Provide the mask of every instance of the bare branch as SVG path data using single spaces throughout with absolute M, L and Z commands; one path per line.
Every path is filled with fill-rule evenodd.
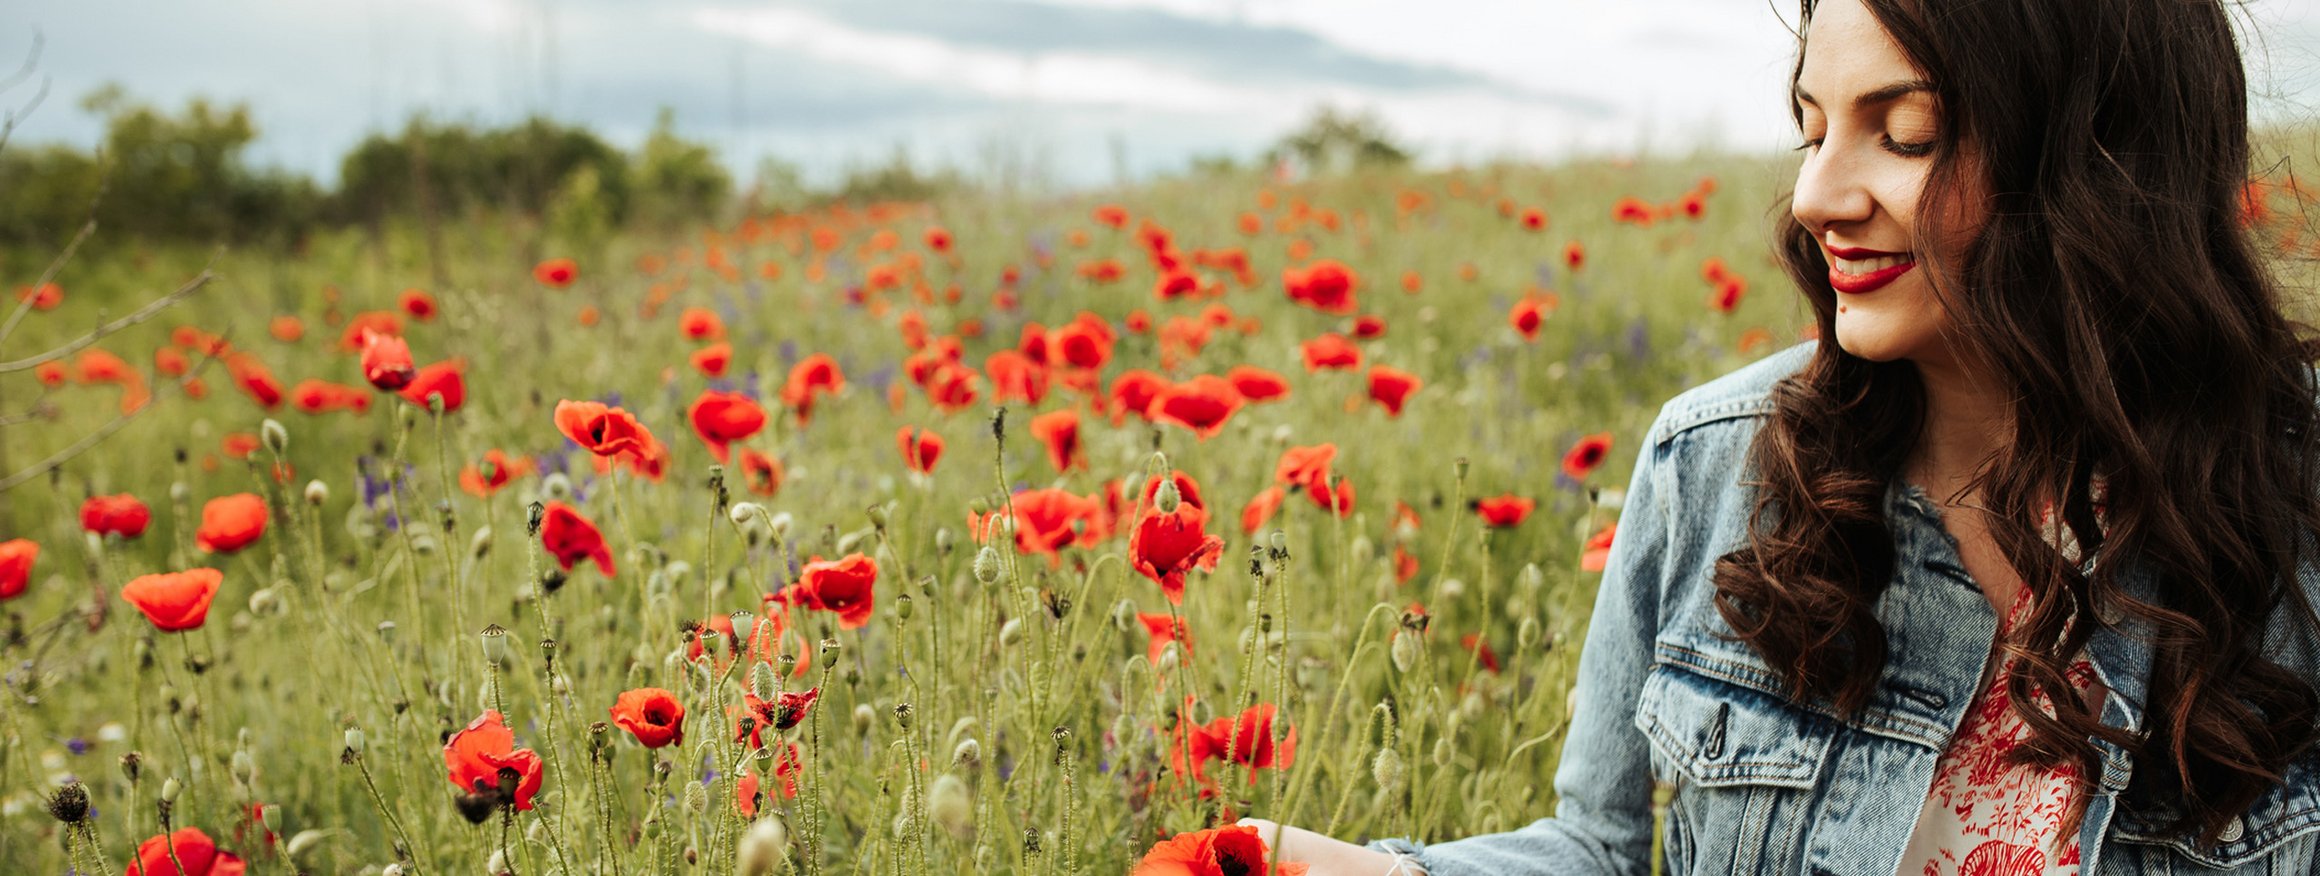
M 44 46 L 45 40 L 44 34 L 36 30 L 33 35 L 32 46 L 21 68 L 16 72 L 0 82 L 0 93 L 4 93 L 14 88 L 28 78 L 36 68 Z
M 81 337 L 44 352 L 22 359 L 0 363 L 0 374 L 24 370 L 71 354 L 89 346 L 107 335 L 151 319 L 167 308 L 205 286 L 215 275 L 206 269 L 173 292 L 152 301 L 131 314 L 99 326 Z
M 34 285 L 36 295 L 23 296 L 4 323 L 0 323 L 0 345 L 4 343 L 31 308 L 32 302 L 37 296 L 37 290 L 52 281 L 81 244 L 92 234 L 97 225 L 92 217 L 86 222 L 75 236 L 44 271 Z
M 0 494 L 61 466 L 100 443 L 144 413 L 157 407 L 161 400 L 158 393 L 142 406 L 117 416 L 106 424 L 34 465 L 0 479 Z M 182 395 L 186 386 L 199 377 L 211 363 L 218 360 L 216 350 L 225 348 L 222 344 L 204 355 L 184 376 L 173 382 Z M 209 275 L 206 271 L 195 281 L 206 281 Z
M 0 148 L 4 148 L 16 127 L 44 101 L 49 92 L 51 81 L 49 77 L 43 76 L 37 91 L 21 108 L 8 112 L 0 125 Z M 35 70 L 45 42 L 43 35 L 36 30 L 33 37 L 33 45 L 22 67 L 15 73 L 0 81 L 0 95 L 10 91 L 27 79 Z

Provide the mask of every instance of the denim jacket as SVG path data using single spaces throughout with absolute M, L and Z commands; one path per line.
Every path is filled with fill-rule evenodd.
M 1811 357 L 1808 341 L 1684 393 L 1664 405 L 1641 451 L 1580 658 L 1572 722 L 1554 784 L 1559 800 L 1554 815 L 1514 831 L 1431 844 L 1388 838 L 1372 848 L 1411 853 L 1434 876 L 1649 873 L 1653 830 L 1651 801 L 1655 779 L 1677 788 L 1666 815 L 1665 873 L 1894 875 L 1946 744 L 1961 725 L 1988 659 L 1998 620 L 1923 492 L 1896 480 L 1884 507 L 1896 544 L 1895 576 L 1874 606 L 1889 643 L 1887 664 L 1868 705 L 1848 721 L 1788 698 L 1779 679 L 1751 647 L 1719 637 L 1733 633 L 1713 606 L 1713 561 L 1744 543 L 1753 494 L 1741 477 L 1752 436 L 1772 407 L 1771 387 Z M 2307 754 L 2209 849 L 2157 830 L 2159 815 L 2117 808 L 2135 764 L 2123 750 L 2097 739 L 2103 755 L 2079 833 L 2082 874 L 2320 874 L 2320 754 Z M 2087 656 L 2106 690 L 2099 719 L 2107 726 L 2143 731 L 2150 650 L 2134 619 L 2100 606 Z M 2267 654 L 2286 665 L 2313 672 L 2310 651 L 2271 645 L 2291 640 L 2277 618 Z M 2122 573 L 2122 589 L 2147 600 L 2153 585 L 2130 569 Z M 2320 601 L 2320 574 L 2308 560 L 2299 581 Z

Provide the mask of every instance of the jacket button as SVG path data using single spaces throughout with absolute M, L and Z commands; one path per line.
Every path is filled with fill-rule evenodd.
M 2244 836 L 2243 817 L 2235 816 L 2220 832 L 2218 838 L 2220 842 L 2227 843 L 2236 842 Z

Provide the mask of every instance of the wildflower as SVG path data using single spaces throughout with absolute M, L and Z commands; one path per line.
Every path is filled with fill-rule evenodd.
M 1731 313 L 1737 306 L 1747 289 L 1745 280 L 1736 276 L 1727 276 L 1717 284 L 1709 300 L 1709 305 L 1721 313 Z
M 1303 268 L 1285 269 L 1283 273 L 1284 288 L 1289 299 L 1324 313 L 1351 314 L 1356 308 L 1356 291 L 1359 276 L 1340 262 L 1324 259 Z
M 727 369 L 732 356 L 732 349 L 729 343 L 721 341 L 693 351 L 689 358 L 692 365 L 705 376 L 713 378 L 721 377 Z
M 1060 562 L 1059 549 L 1080 541 L 1083 531 L 1092 533 L 1092 528 L 1075 531 L 1074 522 L 1090 528 L 1097 517 L 1098 506 L 1095 501 L 1058 488 L 1022 491 L 1014 495 L 1011 502 L 1015 515 L 1015 534 L 1018 550 L 1026 554 L 1047 554 L 1052 564 Z
M 688 409 L 688 417 L 697 435 L 721 464 L 730 460 L 730 444 L 747 439 L 766 426 L 767 415 L 756 402 L 738 393 L 709 390 L 703 392 Z
M 1573 480 L 1583 480 L 1606 459 L 1612 447 L 1612 435 L 1608 432 L 1589 435 L 1579 440 L 1562 458 L 1562 471 Z
M 175 632 L 198 628 L 204 623 L 210 605 L 222 583 L 222 572 L 211 568 L 197 568 L 181 572 L 149 574 L 133 579 L 123 587 L 120 596 L 141 612 L 162 632 Z
M 614 561 L 610 550 L 596 526 L 571 506 L 559 501 L 548 501 L 545 506 L 540 536 L 544 550 L 556 559 L 561 569 L 568 572 L 580 559 L 593 559 L 603 575 L 609 578 L 615 575 Z
M 1415 374 L 1380 365 L 1372 367 L 1369 373 L 1369 397 L 1386 408 L 1391 416 L 1399 416 L 1408 398 L 1424 385 Z
M 1527 341 L 1533 341 L 1537 339 L 1546 314 L 1539 299 L 1527 296 L 1515 304 L 1509 312 L 1508 323 Z
M 824 561 L 817 558 L 803 567 L 797 583 L 788 591 L 802 607 L 839 614 L 840 629 L 857 629 L 867 625 L 874 608 L 874 587 L 879 570 L 875 560 L 857 552 L 836 561 Z
M 1084 313 L 1071 323 L 1057 329 L 1049 338 L 1048 344 L 1064 364 L 1084 369 L 1100 369 L 1110 360 L 1116 339 L 1109 325 L 1100 318 Z
M 1060 474 L 1076 468 L 1086 468 L 1087 462 L 1079 437 L 1079 417 L 1075 410 L 1065 409 L 1039 415 L 1032 418 L 1029 429 L 1033 437 L 1045 445 L 1050 460 Z
M 533 750 L 514 748 L 514 736 L 501 713 L 495 710 L 487 710 L 448 740 L 443 749 L 449 779 L 468 799 L 461 804 L 464 814 L 469 803 L 477 804 L 481 814 L 487 817 L 493 809 L 512 805 L 517 811 L 529 811 L 544 778 L 543 760 Z M 481 821 L 470 814 L 470 820 Z
M 800 724 L 818 698 L 818 687 L 801 692 L 781 692 L 770 700 L 760 698 L 754 693 L 745 694 L 742 716 L 756 719 L 746 732 L 736 732 L 736 742 L 746 741 L 751 748 L 763 747 L 762 732 L 769 727 L 777 731 L 786 731 Z
M 1543 210 L 1534 207 L 1522 210 L 1520 216 L 1520 222 L 1525 229 L 1531 231 L 1541 231 L 1547 226 L 1547 218 Z
M 533 276 L 536 282 L 549 287 L 560 289 L 568 286 L 577 278 L 577 266 L 575 261 L 569 258 L 555 258 L 540 262 L 533 268 Z
M 637 453 L 646 449 L 652 440 L 649 432 L 626 410 L 592 401 L 563 400 L 558 402 L 554 414 L 555 425 L 566 437 L 597 456 L 606 457 Z
M 1126 414 L 1133 413 L 1139 417 L 1149 419 L 1152 403 L 1171 386 L 1166 378 L 1154 372 L 1141 369 L 1130 369 L 1114 378 L 1108 393 L 1110 412 L 1115 426 L 1123 421 Z
M 442 413 L 450 413 L 459 409 L 464 403 L 466 392 L 464 377 L 465 360 L 456 358 L 419 367 L 410 381 L 399 393 L 403 399 L 422 408 L 428 407 L 428 397 L 432 395 L 441 397 Z
M 1192 505 L 1185 503 L 1172 512 L 1163 512 L 1155 508 L 1143 514 L 1131 536 L 1127 558 L 1133 568 L 1158 584 L 1171 604 L 1182 604 L 1185 573 L 1195 568 L 1213 572 L 1224 546 L 1223 538 L 1203 532 L 1205 514 Z
M 1192 647 L 1192 639 L 1187 625 L 1182 619 L 1166 614 L 1139 613 L 1135 614 L 1149 635 L 1148 660 L 1157 666 L 1163 653 L 1172 641 L 1183 651 L 1189 655 Z
M 132 494 L 123 493 L 114 495 L 92 497 L 85 501 L 81 510 L 81 519 L 84 530 L 101 535 L 117 534 L 124 538 L 133 539 L 139 537 L 150 523 L 150 509 Z
M 1309 373 L 1325 369 L 1352 370 L 1361 364 L 1361 352 L 1351 341 L 1336 333 L 1327 333 L 1301 343 L 1301 356 Z
M 38 544 L 27 539 L 19 538 L 0 543 L 0 601 L 20 596 L 27 588 L 32 567 L 38 556 L 40 549 Z
M 263 407 L 269 410 L 279 407 L 284 397 L 284 392 L 280 383 L 264 363 L 255 357 L 245 353 L 236 353 L 225 358 L 225 364 L 234 382 Z
M 1482 499 L 1475 502 L 1473 507 L 1487 526 L 1498 528 L 1512 527 L 1520 524 L 1535 507 L 1535 500 L 1507 494 L 1498 497 Z
M 220 850 L 208 835 L 196 827 L 185 827 L 168 834 L 152 836 L 138 845 L 136 859 L 127 866 L 124 876 L 242 876 L 246 871 L 246 863 L 236 855 Z
M 679 329 L 688 340 L 702 340 L 717 341 L 725 338 L 725 328 L 717 314 L 707 308 L 695 306 L 684 309 L 679 315 Z
M 60 361 L 52 360 L 39 364 L 35 370 L 35 377 L 43 385 L 50 388 L 60 387 L 68 381 L 67 367 Z
M 248 546 L 263 535 L 268 521 L 268 510 L 263 499 L 252 493 L 241 493 L 211 499 L 204 505 L 201 523 L 195 537 L 197 546 L 206 553 L 231 553 Z
M 785 473 L 780 462 L 769 454 L 754 450 L 745 449 L 740 452 L 741 465 L 746 489 L 755 496 L 770 497 L 778 493 Z
M 836 362 L 826 354 L 817 353 L 805 357 L 794 366 L 787 377 L 780 396 L 783 403 L 794 410 L 801 425 L 809 420 L 815 397 L 820 394 L 833 394 L 844 389 L 844 376 Z
M 1048 381 L 1047 370 L 1017 350 L 1008 349 L 996 352 L 986 359 L 985 370 L 993 384 L 993 399 L 996 404 L 1018 399 L 1030 405 L 1037 405 L 1045 397 Z M 939 365 L 934 373 L 939 376 L 944 369 Z
M 1227 874 L 1254 874 L 1275 873 L 1281 876 L 1305 876 L 1310 865 L 1303 863 L 1268 863 L 1267 849 L 1256 827 L 1233 825 L 1179 834 L 1154 846 L 1137 864 L 1131 876 L 1223 876 Z
M 295 343 L 303 339 L 304 329 L 303 323 L 297 316 L 287 315 L 279 315 L 269 321 L 269 334 L 277 340 L 286 343 Z
M 1602 572 L 1606 568 L 1608 556 L 1615 537 L 1617 525 L 1615 522 L 1606 525 L 1588 539 L 1583 548 L 1581 559 L 1581 570 L 1591 572 Z
M 422 322 L 432 321 L 438 310 L 437 301 L 425 291 L 414 288 L 405 290 L 399 298 L 400 307 L 415 319 Z
M 1567 243 L 1563 251 L 1563 260 L 1569 269 L 1575 271 L 1582 267 L 1585 259 L 1585 249 L 1581 243 L 1575 240 Z
M 922 474 L 930 474 L 947 446 L 944 440 L 940 435 L 918 427 L 906 426 L 899 429 L 896 435 L 897 443 L 908 470 Z
M 1199 375 L 1187 381 L 1170 386 L 1153 399 L 1148 410 L 1150 418 L 1156 423 L 1179 426 L 1193 432 L 1203 441 L 1220 433 L 1224 423 L 1244 404 L 1241 396 L 1229 381 L 1213 375 Z
M 1261 491 L 1244 506 L 1241 516 L 1241 527 L 1245 535 L 1252 535 L 1277 512 L 1286 495 L 1282 488 L 1275 486 Z
M 609 711 L 615 724 L 631 733 L 647 749 L 682 744 L 685 709 L 672 692 L 659 688 L 638 688 L 621 693 Z
M 510 458 L 501 450 L 495 448 L 486 451 L 480 463 L 469 462 L 459 474 L 459 483 L 462 490 L 479 498 L 487 498 L 506 486 L 515 477 L 532 473 L 534 466 L 532 460 L 526 457 Z
M 28 285 L 19 287 L 18 294 L 19 301 L 29 301 L 32 309 L 42 311 L 52 310 L 61 304 L 63 297 L 63 292 L 59 284 L 52 282 L 42 284 L 36 287 Z

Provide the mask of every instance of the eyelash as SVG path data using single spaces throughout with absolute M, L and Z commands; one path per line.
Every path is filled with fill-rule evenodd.
M 1936 143 L 1932 141 L 1920 143 L 1902 143 L 1892 140 L 1889 135 L 1880 135 L 1880 147 L 1891 153 L 1904 157 L 1914 158 L 1928 156 L 1934 151 Z M 1808 139 L 1794 149 L 1798 151 L 1803 151 L 1821 144 L 1821 139 Z

